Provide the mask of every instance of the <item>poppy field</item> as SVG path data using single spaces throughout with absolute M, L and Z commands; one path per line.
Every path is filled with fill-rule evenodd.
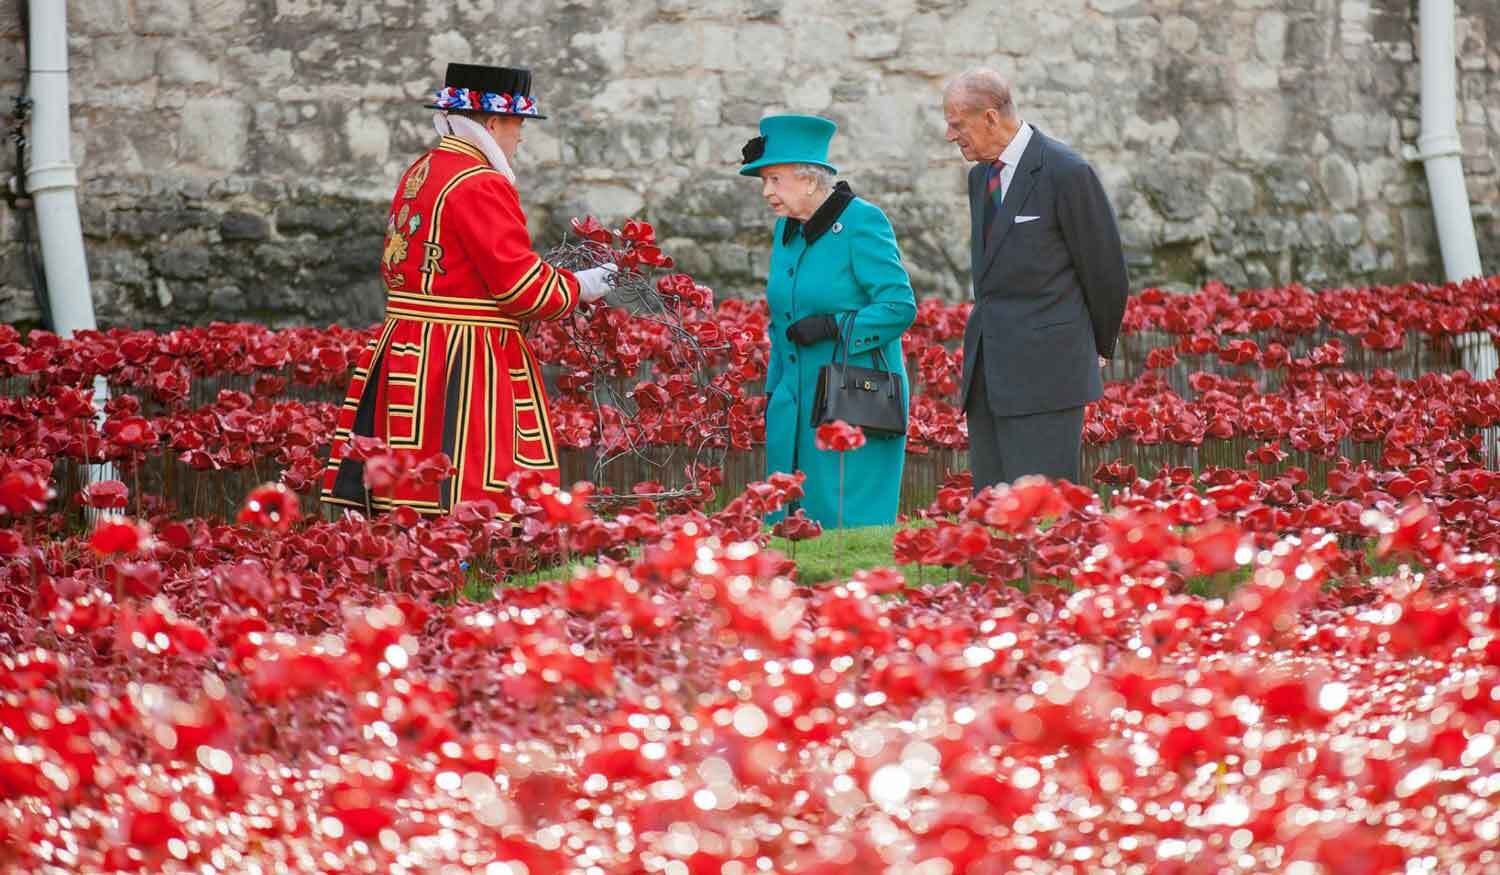
M 808 587 L 761 520 L 801 494 L 797 476 L 734 482 L 716 465 L 673 471 L 697 493 L 658 501 L 660 482 L 580 484 L 557 490 L 526 474 L 513 478 L 510 505 L 465 504 L 444 516 L 321 514 L 314 501 L 350 368 L 375 331 L 221 324 L 164 333 L 112 329 L 63 339 L 0 325 L 0 871 L 552 873 L 988 875 L 1007 872 L 1288 873 L 1480 872 L 1500 869 L 1500 488 L 1494 453 L 1500 382 L 1471 373 L 1500 337 L 1500 277 L 1447 285 L 1138 292 L 1129 302 L 1119 356 L 1084 424 L 1090 484 L 1029 479 L 974 495 L 959 463 L 915 503 L 892 540 L 894 561 L 924 568 L 920 582 L 883 567 Z M 529 341 L 547 368 L 558 442 L 581 456 L 627 446 L 706 442 L 740 459 L 764 442 L 765 305 L 715 296 L 684 274 L 662 274 L 656 291 L 712 359 L 708 376 L 688 370 L 662 326 L 607 307 L 532 328 Z M 956 396 L 966 305 L 925 300 L 905 341 L 913 390 L 908 463 L 961 458 L 966 438 Z M 363 438 L 353 442 L 371 484 L 448 477 L 447 459 L 414 459 Z M 631 416 L 592 402 L 595 380 L 630 385 Z M 616 352 L 606 370 L 575 359 L 569 332 Z M 834 537 L 795 512 L 774 533 L 789 540 Z M 633 230 L 644 264 L 670 269 L 643 222 Z M 858 445 L 858 434 L 829 430 L 830 452 Z M 101 378 L 111 391 L 100 415 L 92 391 Z

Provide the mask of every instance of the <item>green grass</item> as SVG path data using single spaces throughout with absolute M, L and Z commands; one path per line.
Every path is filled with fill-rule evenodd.
M 1250 579 L 1251 570 L 1247 566 L 1213 575 L 1186 577 L 1185 586 L 1188 593 L 1205 598 L 1226 598 Z
M 798 581 L 804 584 L 813 584 L 849 578 L 856 570 L 890 566 L 898 567 L 911 584 L 947 579 L 943 569 L 933 566 L 895 565 L 892 548 L 893 535 L 902 527 L 890 525 L 826 531 L 817 538 L 794 543 L 780 537 L 771 537 L 769 547 L 791 557 L 799 568 Z
M 481 602 L 490 600 L 494 595 L 494 590 L 498 587 L 506 587 L 523 585 L 522 579 L 496 582 L 493 571 L 483 570 L 479 563 L 471 563 L 465 574 L 465 583 L 461 591 L 459 599 L 471 602 Z
M 465 573 L 465 583 L 461 591 L 461 598 L 471 601 L 485 601 L 492 598 L 496 589 L 515 588 L 531 588 L 544 581 L 557 581 L 571 578 L 574 568 L 593 566 L 599 557 L 592 555 L 574 556 L 571 561 L 529 572 L 507 579 L 496 580 L 494 564 L 483 560 L 471 562 Z M 639 557 L 641 551 L 639 547 L 631 547 L 628 552 L 632 560 Z
M 843 530 L 843 542 L 838 531 L 826 532 L 817 538 L 795 543 L 779 537 L 771 537 L 768 547 L 792 558 L 799 568 L 798 581 L 810 585 L 849 578 L 857 570 L 891 566 L 898 567 L 911 585 L 941 583 L 953 577 L 952 570 L 935 566 L 895 565 L 892 547 L 893 536 L 902 527 L 891 525 Z M 571 566 L 592 564 L 594 557 L 576 557 L 572 563 L 549 567 L 496 583 L 493 568 L 482 562 L 472 563 L 468 570 L 461 597 L 470 601 L 484 601 L 492 597 L 495 589 L 506 587 L 531 587 L 542 581 L 562 579 L 571 575 Z M 637 556 L 640 549 L 632 547 L 631 556 Z
M 893 536 L 904 526 L 891 525 L 828 531 L 816 538 L 795 543 L 779 537 L 770 537 L 768 547 L 791 557 L 798 567 L 798 580 L 807 586 L 848 579 L 858 570 L 894 566 L 904 575 L 909 585 L 936 585 L 952 580 L 969 581 L 977 580 L 968 571 L 932 565 L 896 564 L 892 549 Z M 474 563 L 468 571 L 462 597 L 471 601 L 489 600 L 497 587 L 531 587 L 544 580 L 559 580 L 570 576 L 572 566 L 593 564 L 594 556 L 575 557 L 571 563 L 546 568 L 497 583 L 486 563 Z M 1186 581 L 1187 592 L 1207 598 L 1227 598 L 1250 578 L 1250 568 L 1240 568 L 1214 575 L 1189 577 Z M 1372 575 L 1394 575 L 1400 562 L 1375 557 L 1375 545 L 1372 539 L 1365 548 Z M 1072 580 L 1033 580 L 1022 579 L 1011 583 L 1025 591 L 1032 584 L 1045 583 L 1068 589 L 1074 589 Z M 631 548 L 631 557 L 639 556 L 639 548 Z M 926 524 L 913 521 L 908 526 Z

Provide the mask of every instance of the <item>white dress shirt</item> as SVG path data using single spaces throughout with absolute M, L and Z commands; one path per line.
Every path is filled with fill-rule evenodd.
M 1002 202 L 1008 191 L 1017 165 L 1021 159 L 1028 145 L 1032 135 L 1033 129 L 1028 123 L 1022 121 L 1018 131 L 1000 155 L 998 159 L 1004 161 L 1005 165 L 1001 171 L 1000 192 Z

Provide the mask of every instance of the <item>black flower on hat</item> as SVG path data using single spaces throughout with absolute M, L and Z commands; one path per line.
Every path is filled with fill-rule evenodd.
M 766 138 L 763 136 L 758 136 L 749 140 L 742 148 L 742 163 L 747 164 L 760 159 L 764 155 L 766 144 Z

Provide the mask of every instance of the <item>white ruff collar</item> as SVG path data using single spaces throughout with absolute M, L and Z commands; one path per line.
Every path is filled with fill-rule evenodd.
M 436 131 L 441 135 L 452 135 L 471 142 L 484 153 L 492 167 L 503 175 L 514 185 L 515 175 L 502 150 L 484 127 L 471 119 L 461 116 L 453 115 L 441 110 L 434 113 L 433 121 Z

